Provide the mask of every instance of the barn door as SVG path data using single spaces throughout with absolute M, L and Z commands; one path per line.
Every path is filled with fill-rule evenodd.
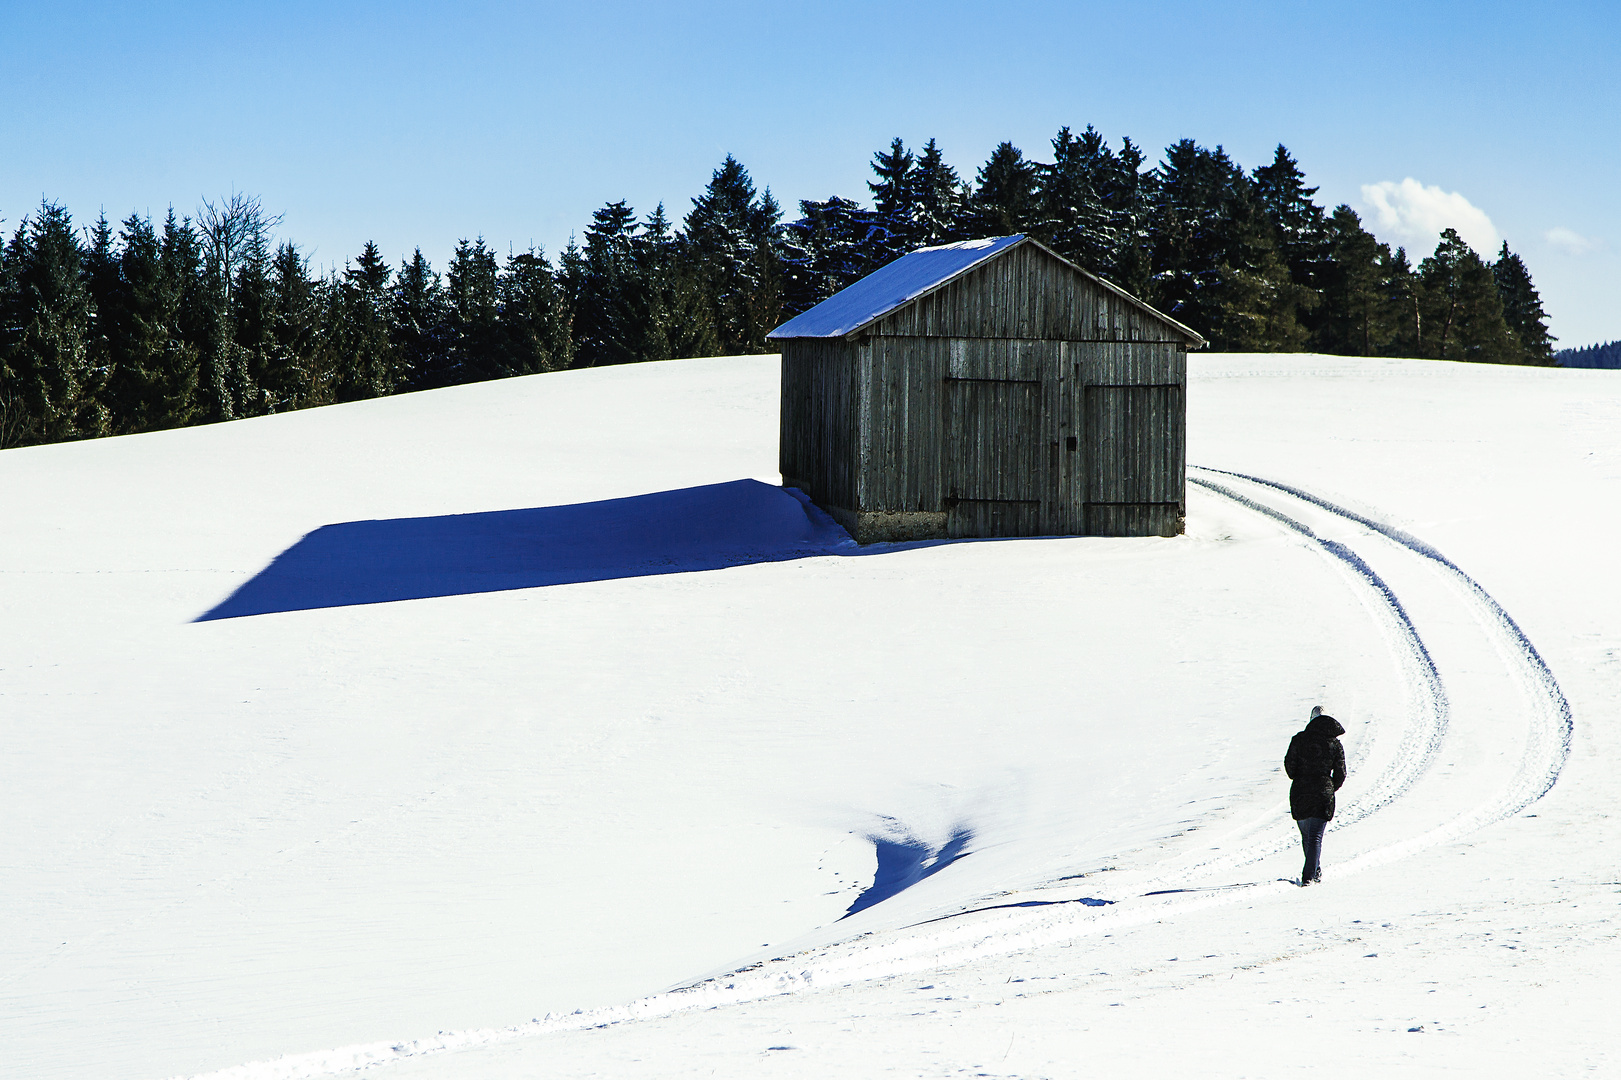
M 1001 537 L 1041 535 L 1045 442 L 1042 438 L 1042 383 L 1038 380 L 955 378 L 946 380 L 945 504 L 948 537 Z
M 1184 468 L 1182 387 L 1174 385 L 1087 385 L 1084 392 L 1084 429 L 1087 437 L 1085 531 L 1092 536 L 1173 536 L 1180 532 L 1182 488 Z

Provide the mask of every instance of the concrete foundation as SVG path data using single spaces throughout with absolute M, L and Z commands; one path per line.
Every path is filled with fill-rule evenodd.
M 822 506 L 824 510 L 847 531 L 860 544 L 936 539 L 944 539 L 947 535 L 946 513 L 942 512 L 913 512 L 853 511 L 842 507 Z

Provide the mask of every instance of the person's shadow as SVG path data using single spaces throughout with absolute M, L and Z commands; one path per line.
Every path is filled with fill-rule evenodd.
M 589 503 L 447 516 L 346 522 L 324 526 L 305 536 L 215 607 L 198 617 L 198 622 L 280 612 L 487 592 L 705 570 L 826 555 L 855 555 L 895 549 L 899 544 L 862 549 L 835 522 L 796 491 L 749 480 L 738 481 Z

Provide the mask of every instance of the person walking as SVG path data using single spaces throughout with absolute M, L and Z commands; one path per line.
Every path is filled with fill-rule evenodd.
M 1314 706 L 1307 727 L 1292 738 L 1284 760 L 1285 772 L 1292 782 L 1290 790 L 1290 808 L 1301 834 L 1304 862 L 1300 886 L 1321 882 L 1321 846 L 1325 829 L 1335 812 L 1335 793 L 1346 780 L 1346 767 L 1344 749 L 1338 738 L 1345 730 L 1336 719 L 1324 713 L 1321 706 Z

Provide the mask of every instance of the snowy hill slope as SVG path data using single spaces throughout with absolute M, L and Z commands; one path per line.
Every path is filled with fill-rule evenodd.
M 1054 539 L 859 549 L 775 483 L 776 361 L 743 357 L 537 376 L 206 428 L 0 454 L 0 689 L 5 737 L 0 802 L 10 832 L 0 886 L 0 1046 L 8 1077 L 315 1076 L 370 1062 L 385 1076 L 954 1074 L 1063 1075 L 1192 1065 L 1211 1075 L 1281 1075 L 1309 1062 L 1313 1025 L 1344 1066 L 1610 1068 L 1608 963 L 1615 955 L 1615 843 L 1596 825 L 1614 804 L 1621 598 L 1613 557 L 1621 482 L 1621 383 L 1607 373 L 1484 369 L 1422 362 L 1218 356 L 1192 361 L 1189 535 L 1173 540 Z M 1327 850 L 1328 886 L 1302 892 L 1277 760 L 1315 701 L 1344 720 L 1353 770 Z

